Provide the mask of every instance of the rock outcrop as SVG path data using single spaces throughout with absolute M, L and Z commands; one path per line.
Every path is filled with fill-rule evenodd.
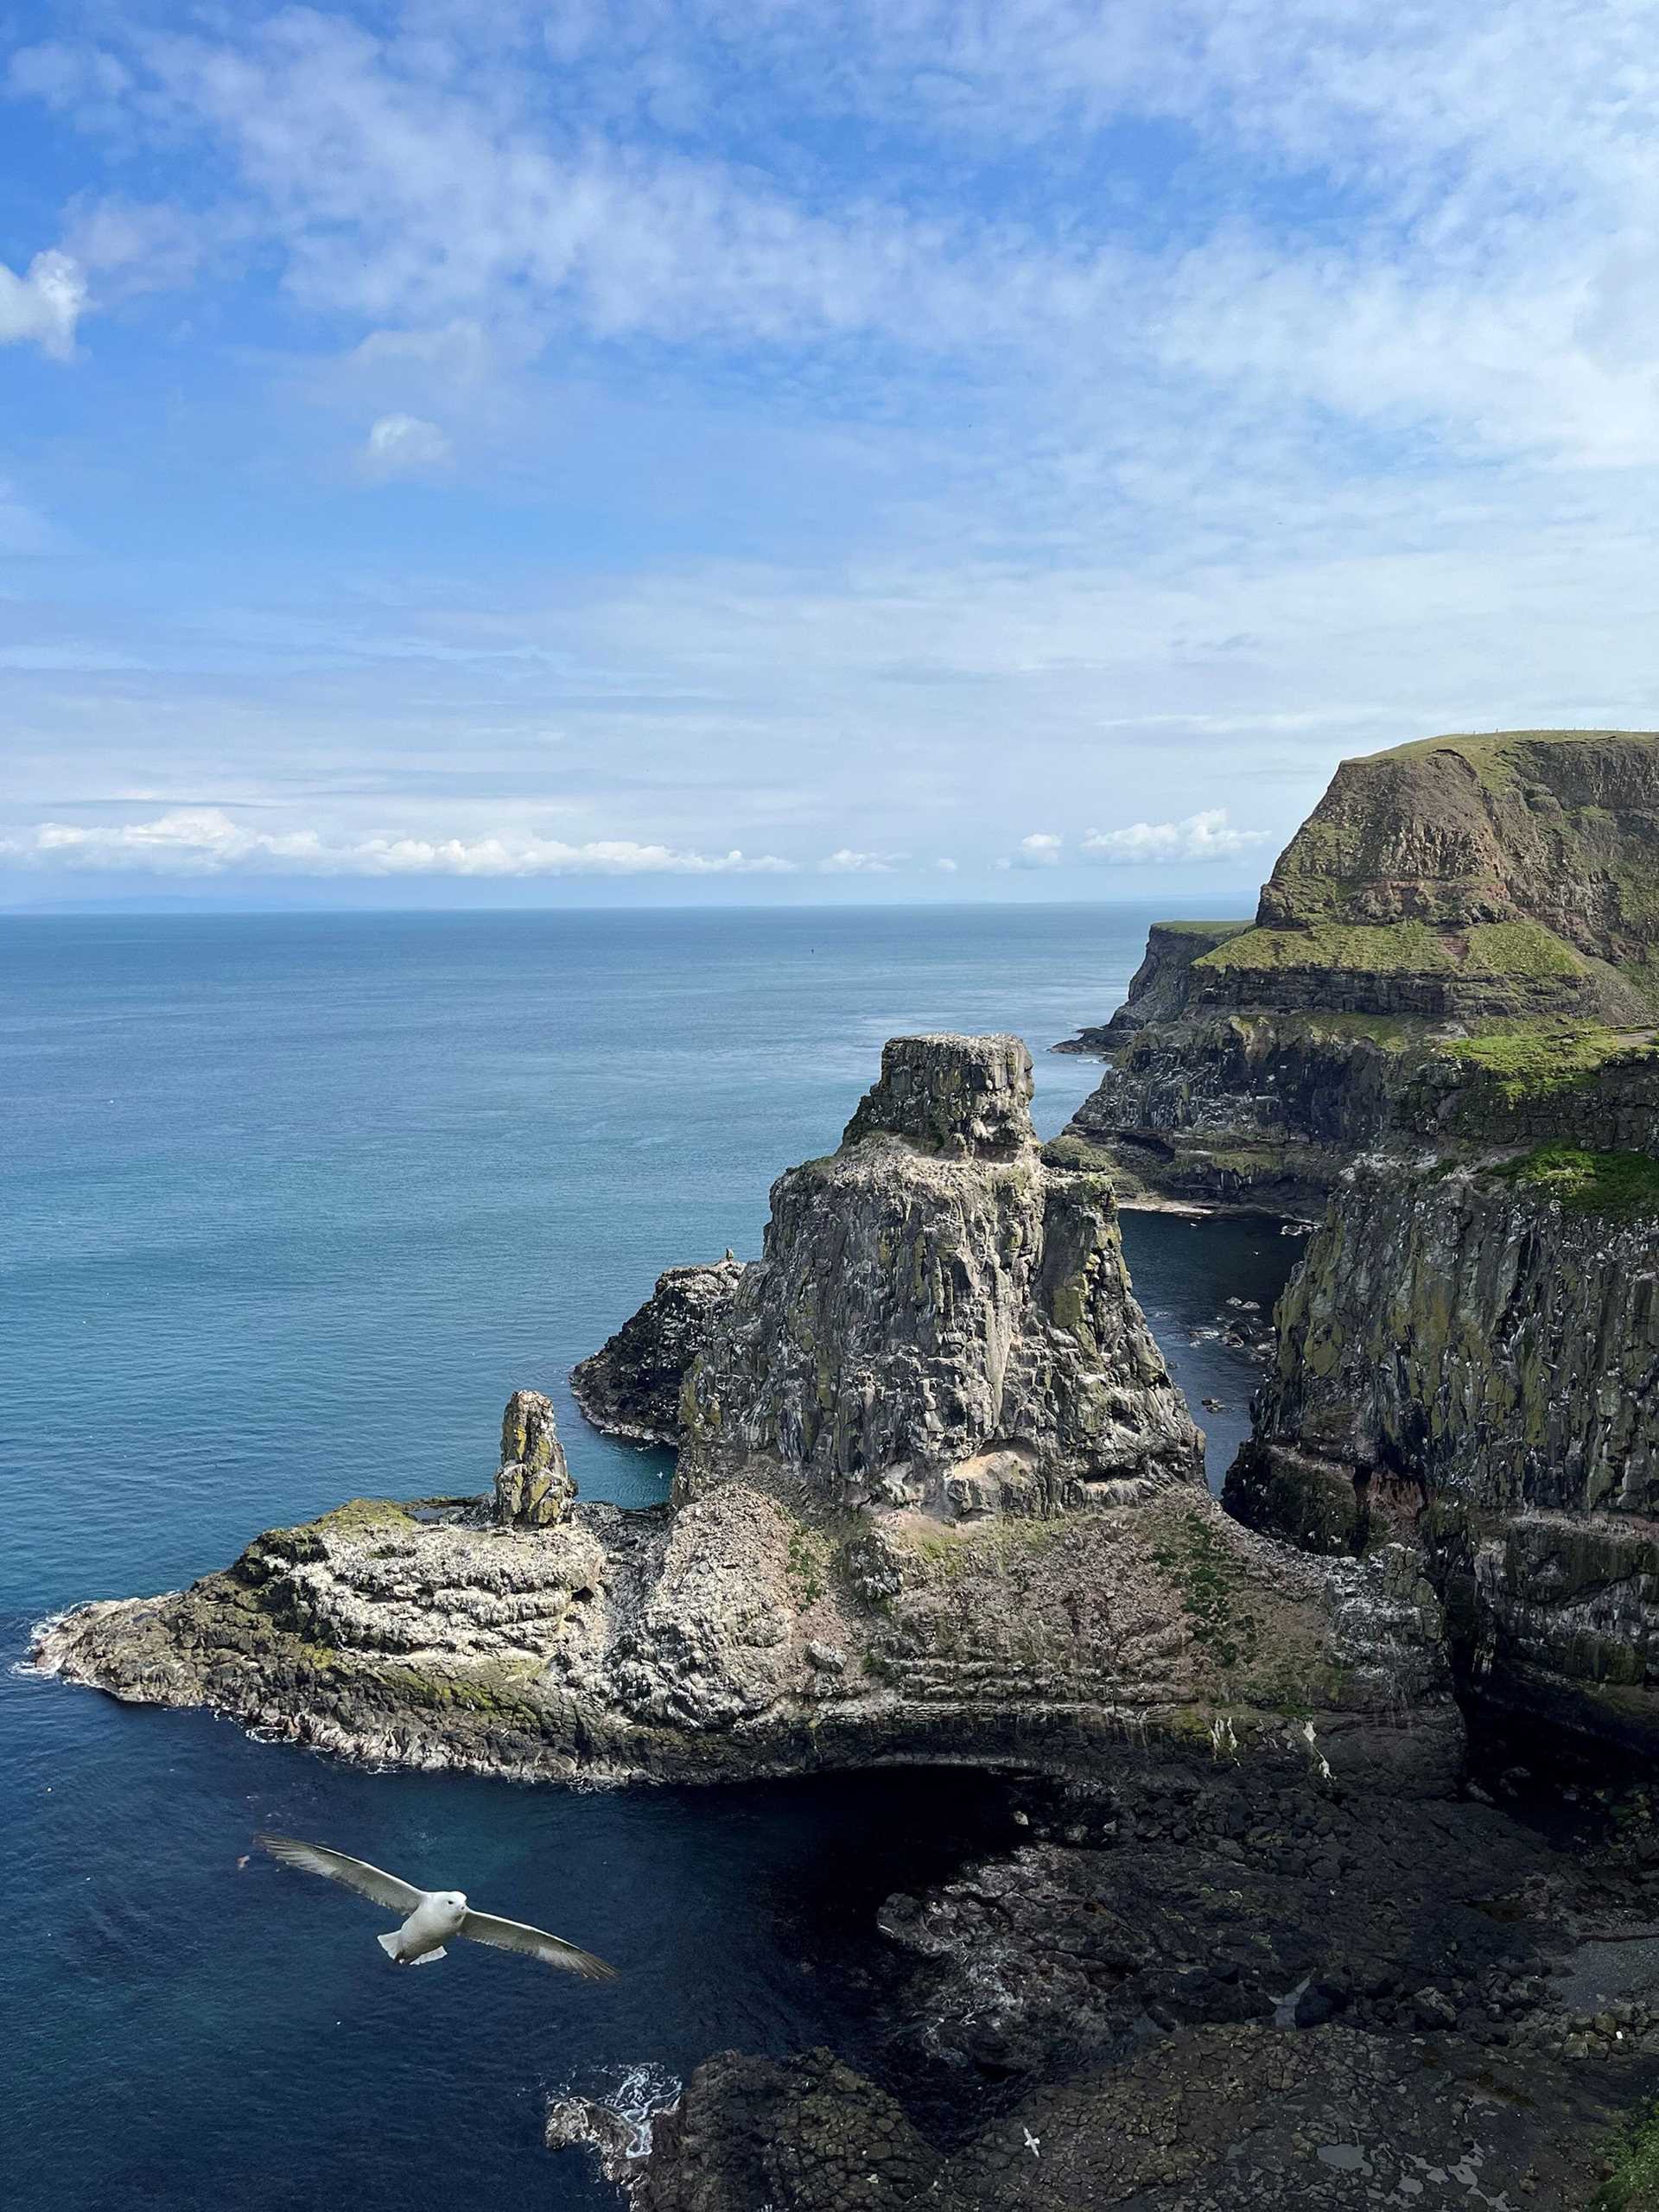
M 583 1414 L 597 1429 L 632 1440 L 672 1447 L 680 1440 L 679 1401 L 686 1371 L 705 1344 L 716 1319 L 732 1301 L 743 1266 L 729 1255 L 719 1263 L 673 1267 L 658 1276 L 652 1298 L 599 1351 L 573 1369 L 572 1391 Z
M 884 1049 L 881 1077 L 855 1111 L 837 1154 L 787 1172 L 774 1184 L 762 1258 L 745 1269 L 686 1377 L 677 1494 L 687 1497 L 712 1482 L 796 1470 L 828 1504 L 906 1506 L 950 1517 L 1126 1502 L 1157 1487 L 1199 1482 L 1202 1444 L 1129 1289 L 1109 1184 L 1101 1176 L 1046 1166 L 1032 1130 L 1030 1056 L 1014 1038 L 918 1037 L 894 1039 Z
M 763 1257 L 720 1299 L 684 1387 L 683 1478 L 673 1505 L 638 1513 L 569 1500 L 547 1401 L 519 1393 L 505 1424 L 500 1510 L 365 1501 L 257 1541 L 233 1567 L 168 1597 L 90 1605 L 46 1629 L 42 1662 L 133 1700 L 209 1705 L 299 1739 L 382 1760 L 566 1777 L 708 1779 L 904 1758 L 1059 1764 L 1112 1758 L 1153 1733 L 1211 1752 L 1219 1741 L 1307 1770 L 1311 1727 L 1338 1771 L 1442 1772 L 1459 1742 L 1432 1592 L 1395 1559 L 1319 1562 L 1254 1535 L 1222 1514 L 1202 1484 L 1197 1435 L 1132 1300 L 1104 1181 L 1043 1165 L 1030 1129 L 1028 1060 L 1014 1039 L 897 1039 L 838 1154 L 779 1179 Z
M 523 1389 L 513 1393 L 503 1416 L 500 1461 L 494 1482 L 496 1516 L 505 1525 L 520 1528 L 546 1528 L 564 1518 L 577 1492 L 557 1433 L 555 1413 L 550 1401 L 543 1394 Z
M 1659 1750 L 1659 1159 L 1554 1143 L 1522 1152 L 1376 1155 L 1349 1173 L 1279 1306 L 1277 1356 L 1254 1409 L 1254 1434 L 1229 1473 L 1224 1501 L 1241 1519 L 1316 1552 L 1355 1554 L 1401 1541 L 1414 1546 L 1446 1608 L 1451 1646 L 1465 1691 L 1490 1713 L 1647 1751 Z
M 1327 2212 L 1345 2204 L 1538 2206 L 1579 2212 L 1615 2123 L 1659 2085 L 1659 2007 L 1641 1942 L 1584 1941 L 1588 1928 L 1627 1937 L 1652 1924 L 1659 1859 L 1646 1792 L 1622 1802 L 1619 1847 L 1599 1847 L 1593 1826 L 1556 1808 L 1553 1834 L 1478 1798 L 1427 1803 L 1350 1792 L 1219 1760 L 1197 1769 L 1153 1757 L 1128 1765 L 1104 1788 L 1020 1788 L 1019 1842 L 916 1896 L 891 1896 L 878 1911 L 886 2003 L 855 2051 L 780 2058 L 720 2052 L 697 2068 L 645 2144 L 602 2107 L 561 2098 L 549 2109 L 549 2144 L 597 2146 L 639 2212 L 846 2212 L 873 2203 L 931 2212 L 1080 2212 L 1121 2204 L 1140 2212 Z
M 1646 1028 L 1659 1005 L 1659 739 L 1643 733 L 1521 733 L 1428 740 L 1346 764 L 1275 866 L 1251 926 L 1159 925 L 1126 1007 L 1095 1038 L 1112 1065 L 1069 1133 L 1099 1150 L 1128 1200 L 1229 1205 L 1314 1213 L 1355 1152 L 1412 1128 L 1421 1068 L 1459 1039 L 1526 1029 L 1540 1033 Z

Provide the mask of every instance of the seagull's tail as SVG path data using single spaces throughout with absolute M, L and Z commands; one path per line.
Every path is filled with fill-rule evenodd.
M 399 1931 L 379 1934 L 376 1941 L 394 1963 L 401 1963 L 399 1950 Z

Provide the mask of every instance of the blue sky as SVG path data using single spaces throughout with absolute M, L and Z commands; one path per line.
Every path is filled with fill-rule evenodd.
M 407 903 L 652 898 L 1154 897 L 1237 907 L 1342 757 L 1444 728 L 1659 723 L 1654 550 L 1659 448 L 1659 61 L 1650 6 L 1538 0 L 1360 6 L 1339 0 L 682 0 L 292 8 L 61 2 L 0 13 L 0 904 L 156 895 Z

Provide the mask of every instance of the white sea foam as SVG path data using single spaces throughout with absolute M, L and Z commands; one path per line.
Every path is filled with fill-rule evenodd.
M 33 1656 L 52 1630 L 68 1617 L 71 1608 L 65 1608 L 44 1617 L 31 1626 L 24 1655 L 15 1662 L 9 1671 L 14 1676 L 48 1679 L 56 1676 L 57 1669 L 54 1664 L 39 1662 Z
M 679 2078 L 652 2061 L 584 2074 L 580 2082 L 554 2093 L 548 2100 L 547 2140 L 556 2147 L 584 2145 L 593 2151 L 604 2177 L 627 2190 L 652 2148 L 654 2121 L 677 2104 L 683 2087 Z

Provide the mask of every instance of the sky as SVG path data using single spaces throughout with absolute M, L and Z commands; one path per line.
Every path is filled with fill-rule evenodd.
M 1445 729 L 1658 724 L 1659 28 L 1650 0 L 391 0 L 348 7 L 0 2 L 0 906 L 163 898 L 413 905 L 653 899 L 1157 899 L 1239 912 L 1340 759 Z

